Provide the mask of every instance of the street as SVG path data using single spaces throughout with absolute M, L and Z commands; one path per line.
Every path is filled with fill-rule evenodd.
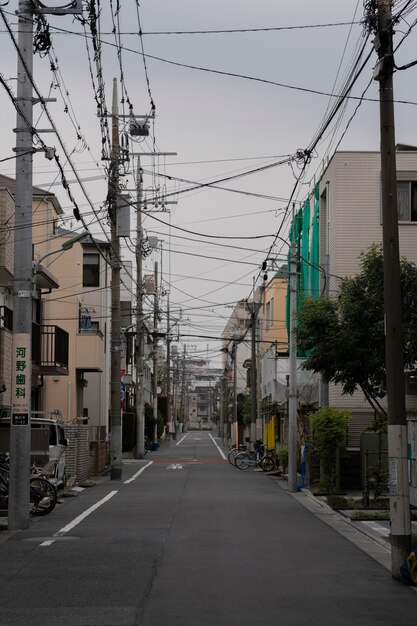
M 300 494 L 292 495 L 285 490 L 285 483 L 262 473 L 235 469 L 224 458 L 225 451 L 215 433 L 194 431 L 178 436 L 178 440 L 163 443 L 158 451 L 147 454 L 143 461 L 125 461 L 122 482 L 104 479 L 75 498 L 68 498 L 48 516 L 31 520 L 31 527 L 23 532 L 0 532 L 1 576 L 0 626 L 237 626 L 243 623 L 293 625 L 415 626 L 417 616 L 417 596 L 414 590 L 392 581 L 390 573 L 380 562 L 390 561 L 382 548 Z

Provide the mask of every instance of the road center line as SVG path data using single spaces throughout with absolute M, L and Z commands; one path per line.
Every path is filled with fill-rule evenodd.
M 71 530 L 98 508 L 107 501 L 111 499 L 119 491 L 115 490 L 116 491 L 112 491 L 99 501 L 81 514 L 77 517 L 71 522 L 55 533 L 54 533 L 53 537 L 60 537 L 67 533 Z M 47 541 L 43 544 L 48 543 Z
M 225 455 L 212 436 L 211 433 L 208 433 L 212 441 L 220 453 L 220 454 L 224 460 L 226 460 L 226 456 Z
M 124 484 L 128 484 L 132 482 L 154 462 L 152 461 L 150 461 L 145 465 L 137 472 L 132 477 L 125 481 L 124 480 Z

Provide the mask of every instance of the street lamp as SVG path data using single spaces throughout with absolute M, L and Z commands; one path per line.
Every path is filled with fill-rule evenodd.
M 33 263 L 33 276 L 32 281 L 33 285 L 32 289 L 33 293 L 33 297 L 36 297 L 36 276 L 43 260 L 49 256 L 70 250 L 74 244 L 84 239 L 91 234 L 87 231 L 83 231 L 83 232 L 70 239 L 65 241 L 60 247 L 50 251 L 46 253 Z

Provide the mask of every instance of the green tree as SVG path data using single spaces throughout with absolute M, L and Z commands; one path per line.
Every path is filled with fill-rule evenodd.
M 307 356 L 304 367 L 321 374 L 325 381 L 340 384 L 344 394 L 353 394 L 357 389 L 361 390 L 372 407 L 377 413 L 382 424 L 386 418 L 386 413 L 379 400 L 385 395 L 385 348 L 384 325 L 383 259 L 381 246 L 373 245 L 367 252 L 361 255 L 361 269 L 357 276 L 342 278 L 338 299 L 322 296 L 316 299 L 308 298 L 304 299 L 302 310 L 298 316 L 297 339 L 299 346 L 306 352 Z M 405 367 L 413 367 L 417 359 L 417 266 L 402 258 L 401 266 L 404 355 Z
M 338 453 L 343 450 L 346 439 L 347 428 L 350 417 L 349 411 L 340 410 L 329 407 L 325 407 L 320 410 L 311 416 L 311 420 L 313 428 L 313 442 L 315 451 L 321 462 L 322 470 L 320 485 L 327 493 L 334 493 L 337 486 L 338 462 Z
M 239 424 L 246 424 L 250 423 L 251 419 L 251 395 L 247 392 L 242 392 L 237 394 L 237 415 Z

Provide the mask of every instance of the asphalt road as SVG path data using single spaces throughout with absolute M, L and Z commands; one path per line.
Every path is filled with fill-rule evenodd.
M 122 482 L 106 479 L 76 498 L 68 499 L 47 517 L 33 520 L 30 529 L 15 533 L 1 532 L 0 537 L 0 626 L 240 626 L 246 624 L 345 626 L 414 626 L 417 622 L 417 595 L 414 590 L 392 581 L 390 573 L 383 565 L 389 563 L 389 555 L 383 548 L 304 496 L 287 494 L 285 484 L 260 472 L 240 472 L 223 459 L 219 443 L 207 432 L 191 432 L 175 441 L 166 443 L 144 460 L 124 463 Z

